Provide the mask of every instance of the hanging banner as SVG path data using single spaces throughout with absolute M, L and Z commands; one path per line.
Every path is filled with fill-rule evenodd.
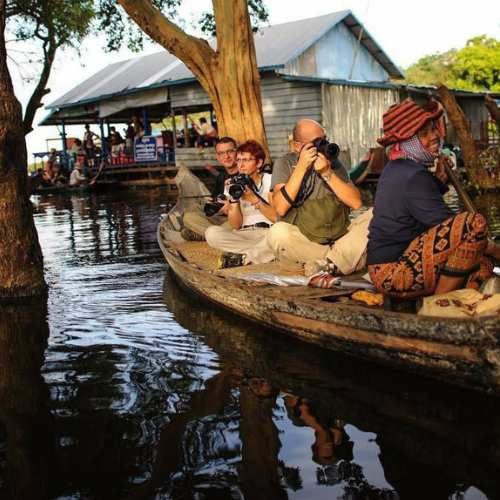
M 158 157 L 157 152 L 156 138 L 153 136 L 143 136 L 143 137 L 135 139 L 134 144 L 134 161 L 139 163 L 144 162 L 152 162 L 157 161 Z

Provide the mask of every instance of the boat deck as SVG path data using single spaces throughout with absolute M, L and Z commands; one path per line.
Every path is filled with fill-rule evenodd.
M 169 245 L 180 254 L 185 261 L 204 271 L 209 271 L 218 276 L 229 278 L 244 278 L 246 274 L 263 273 L 278 276 L 304 276 L 304 267 L 298 264 L 273 262 L 264 264 L 255 264 L 225 269 L 218 269 L 218 262 L 221 252 L 209 246 L 206 242 L 187 242 Z M 247 286 L 266 288 L 266 295 L 272 296 L 287 297 L 294 299 L 310 300 L 319 299 L 341 300 L 344 304 L 360 306 L 360 303 L 348 298 L 355 290 L 313 288 L 306 286 L 277 286 L 262 282 L 247 282 Z M 360 279 L 364 272 L 350 275 L 350 279 Z M 374 305 L 369 308 L 380 308 Z

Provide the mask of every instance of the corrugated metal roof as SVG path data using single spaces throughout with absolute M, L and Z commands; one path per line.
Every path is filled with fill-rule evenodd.
M 63 107 L 95 101 L 114 95 L 133 92 L 145 88 L 172 84 L 177 81 L 193 78 L 193 75 L 181 61 L 163 49 L 157 53 L 123 61 L 109 65 L 46 107 L 51 108 Z M 344 22 L 351 30 L 361 25 L 349 10 L 345 10 L 318 17 L 281 24 L 262 28 L 254 37 L 256 50 L 257 62 L 260 69 L 281 67 L 301 54 L 339 22 Z M 371 37 L 365 32 L 362 42 L 365 46 L 388 72 L 392 77 L 403 77 L 402 73 L 390 60 Z M 215 40 L 211 40 L 211 45 L 215 45 Z

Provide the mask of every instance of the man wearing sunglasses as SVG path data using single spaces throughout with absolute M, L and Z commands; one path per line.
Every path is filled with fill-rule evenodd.
M 217 174 L 214 188 L 212 192 L 213 199 L 221 205 L 220 209 L 212 215 L 207 215 L 201 210 L 191 211 L 184 214 L 183 220 L 184 228 L 181 233 L 184 239 L 194 241 L 200 241 L 204 240 L 204 233 L 211 225 L 221 225 L 228 222 L 227 215 L 229 207 L 229 201 L 220 199 L 224 192 L 227 179 L 234 176 L 238 173 L 238 166 L 236 160 L 236 152 L 237 148 L 236 141 L 230 137 L 223 137 L 217 140 L 215 147 L 215 152 L 218 163 L 224 168 Z

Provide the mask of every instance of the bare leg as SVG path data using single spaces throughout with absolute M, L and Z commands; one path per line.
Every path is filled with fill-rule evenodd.
M 439 294 L 443 294 L 461 288 L 464 282 L 464 277 L 455 277 L 440 275 L 435 289 L 434 294 L 438 295 Z

